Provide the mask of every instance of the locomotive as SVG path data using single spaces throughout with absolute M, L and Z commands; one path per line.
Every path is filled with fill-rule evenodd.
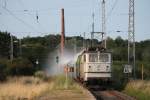
M 76 64 L 76 74 L 77 78 L 79 78 L 82 82 L 86 82 L 87 83 L 94 80 L 99 81 L 105 81 L 107 82 L 111 80 L 112 74 L 112 66 L 111 68 L 112 63 L 111 56 L 111 52 L 106 51 L 106 49 L 105 48 L 95 47 L 96 48 L 92 47 L 90 49 L 90 47 L 86 49 L 78 56 L 78 58 Z

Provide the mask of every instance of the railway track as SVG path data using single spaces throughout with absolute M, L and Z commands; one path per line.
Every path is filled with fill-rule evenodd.
M 97 85 L 88 85 L 88 86 L 81 83 L 81 82 L 76 80 L 77 82 L 92 93 L 96 99 L 97 100 L 137 100 L 134 98 L 129 96 L 118 91 L 111 88 L 107 89 L 109 88 L 103 86 Z
M 122 93 L 115 90 L 106 90 L 102 91 L 91 91 L 91 93 L 95 96 L 96 100 L 136 100 L 136 99 L 126 95 Z

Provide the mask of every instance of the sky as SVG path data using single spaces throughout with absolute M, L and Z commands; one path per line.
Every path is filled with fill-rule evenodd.
M 61 30 L 61 9 L 64 8 L 65 12 L 65 24 L 66 36 L 83 36 L 83 33 L 86 32 L 86 38 L 90 37 L 90 33 L 92 29 L 92 13 L 96 14 L 95 15 L 95 20 L 94 18 L 95 26 L 95 31 L 101 31 L 102 13 L 101 15 L 102 11 L 101 1 L 103 0 L 0 0 L 0 31 L 6 31 L 11 33 L 19 38 L 22 38 L 28 36 L 41 36 L 51 34 L 60 34 Z M 114 38 L 118 36 L 120 36 L 124 39 L 128 39 L 128 6 L 129 0 L 106 0 L 106 30 L 107 36 Z M 150 0 L 135 0 L 135 40 L 137 41 L 141 41 L 146 39 L 150 39 L 150 12 L 148 11 L 150 8 Z M 98 40 L 101 37 L 97 35 L 95 36 Z M 38 22 L 36 18 L 36 17 L 38 16 Z M 122 31 L 120 32 L 115 32 L 117 31 Z

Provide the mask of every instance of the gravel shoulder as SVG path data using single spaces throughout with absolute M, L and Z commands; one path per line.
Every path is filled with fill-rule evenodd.
M 94 96 L 87 90 L 82 87 L 78 90 L 74 89 L 68 90 L 70 89 L 66 90 L 68 89 L 64 90 L 54 90 L 49 92 L 45 94 L 39 98 L 37 99 L 40 100 L 96 100 Z

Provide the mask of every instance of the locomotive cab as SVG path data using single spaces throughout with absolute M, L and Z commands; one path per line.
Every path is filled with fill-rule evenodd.
M 83 81 L 98 80 L 106 80 L 106 81 L 110 79 L 111 77 L 111 53 L 104 50 L 103 51 L 101 50 L 85 50 L 80 56 L 80 60 L 77 62 L 79 62 L 78 67 L 77 69 L 79 70 L 77 74 L 81 80 L 82 79 Z

